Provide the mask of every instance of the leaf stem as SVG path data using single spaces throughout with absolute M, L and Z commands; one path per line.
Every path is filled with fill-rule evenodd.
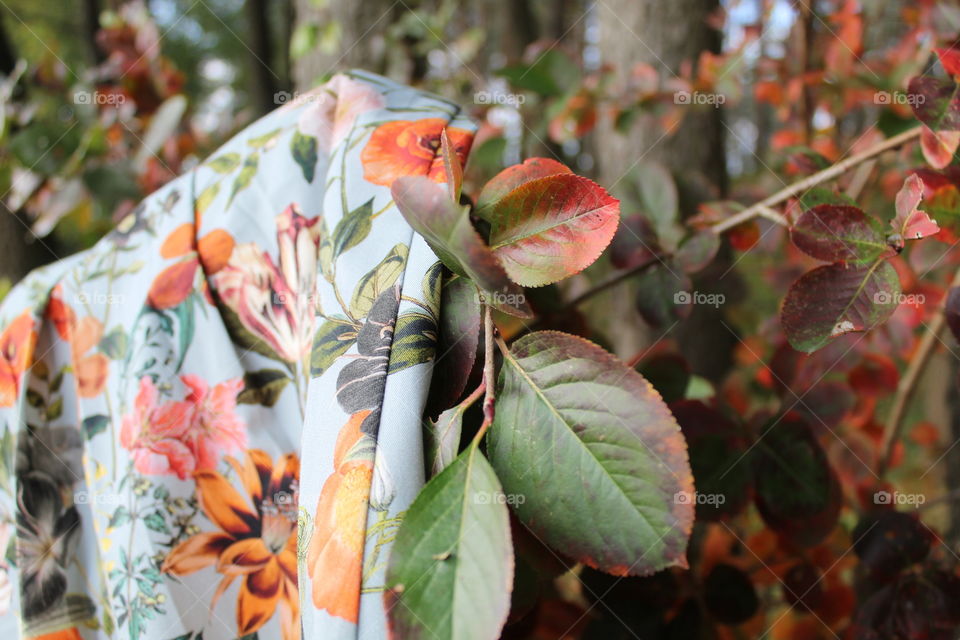
M 904 375 L 899 382 L 895 397 L 886 421 L 883 441 L 881 449 L 882 454 L 877 467 L 877 476 L 882 480 L 889 467 L 895 446 L 901 435 L 906 410 L 936 345 L 940 340 L 939 336 L 946 323 L 945 298 L 926 326 L 926 332 L 922 338 L 910 362 Z M 958 270 L 948 288 L 960 286 L 960 270 Z
M 483 411 L 484 419 L 474 439 L 474 443 L 479 443 L 493 422 L 495 415 L 495 368 L 494 349 L 496 329 L 492 319 L 491 306 L 484 304 L 484 350 L 485 356 L 483 374 L 483 382 L 484 394 Z
M 881 142 L 860 153 L 856 154 L 806 178 L 787 186 L 761 201 L 716 224 L 712 228 L 714 232 L 718 234 L 760 215 L 766 210 L 810 189 L 815 186 L 838 177 L 851 168 L 869 160 L 887 151 L 898 147 L 918 137 L 922 129 L 922 124 Z

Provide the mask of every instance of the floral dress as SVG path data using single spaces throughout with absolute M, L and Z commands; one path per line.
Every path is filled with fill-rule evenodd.
M 155 192 L 92 249 L 33 272 L 4 299 L 0 313 L 0 623 L 4 638 L 112 638 L 161 640 L 385 638 L 383 576 L 390 545 L 405 511 L 425 481 L 421 421 L 435 355 L 442 269 L 427 244 L 412 232 L 391 200 L 389 185 L 400 175 L 445 179 L 437 148 L 444 128 L 462 160 L 469 150 L 474 128 L 451 103 L 367 73 L 343 74 L 249 126 L 198 167 Z

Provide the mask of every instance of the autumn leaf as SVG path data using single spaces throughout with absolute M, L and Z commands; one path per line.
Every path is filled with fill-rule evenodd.
M 940 229 L 937 223 L 925 212 L 918 209 L 923 196 L 924 185 L 922 180 L 915 174 L 911 174 L 906 180 L 903 186 L 896 196 L 896 215 L 891 222 L 892 234 L 887 241 L 898 250 L 902 249 L 906 240 L 920 239 L 939 233 Z
M 819 260 L 832 262 L 841 261 L 859 264 L 871 262 L 882 255 L 891 253 L 878 222 L 856 207 L 830 204 L 820 204 L 805 211 L 790 230 L 791 242 L 805 253 Z

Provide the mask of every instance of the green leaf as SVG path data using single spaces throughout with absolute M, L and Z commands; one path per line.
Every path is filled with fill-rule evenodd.
M 275 369 L 263 369 L 256 371 L 244 373 L 244 389 L 237 395 L 237 402 L 245 404 L 257 404 L 268 407 L 273 407 L 279 398 L 284 388 L 293 380 L 283 371 Z
M 82 430 L 85 436 L 89 440 L 101 432 L 105 431 L 110 422 L 109 416 L 100 414 L 85 417 L 82 423 Z
M 407 246 L 401 243 L 394 246 L 381 261 L 381 262 L 363 276 L 355 287 L 350 303 L 350 314 L 357 319 L 365 317 L 381 293 L 394 285 L 405 267 L 409 250 Z
M 428 418 L 424 420 L 423 426 L 424 438 L 424 447 L 427 454 L 426 464 L 428 472 L 431 477 L 439 474 L 456 458 L 461 437 L 463 416 L 469 405 L 461 404 L 442 412 L 435 422 Z
M 781 308 L 780 320 L 788 341 L 794 349 L 808 353 L 818 350 L 833 339 L 846 333 L 867 331 L 888 318 L 896 309 L 900 302 L 901 286 L 896 270 L 883 258 L 867 266 L 849 266 L 842 263 L 821 266 L 801 276 L 790 288 Z
M 318 145 L 315 137 L 306 135 L 298 131 L 294 133 L 291 142 L 291 151 L 294 159 L 300 167 L 303 173 L 304 178 L 308 183 L 312 183 L 318 158 L 317 151 Z
M 248 187 L 258 170 L 259 157 L 259 153 L 254 152 L 244 160 L 243 165 L 233 183 L 228 203 L 228 207 L 238 192 Z
M 342 253 L 358 244 L 367 237 L 372 227 L 373 197 L 366 202 L 343 216 L 334 228 L 332 246 L 334 260 Z
M 415 365 L 431 361 L 435 357 L 437 342 L 437 330 L 435 318 L 421 312 L 408 312 L 402 314 L 397 318 L 392 346 L 390 352 L 389 375 Z
M 532 91 L 545 96 L 560 96 L 580 82 L 580 74 L 578 66 L 564 53 L 556 49 L 549 49 L 543 53 L 538 55 L 532 63 L 525 63 L 509 65 L 497 70 L 496 74 L 506 78 L 515 87 Z
M 170 531 L 161 512 L 155 511 L 147 516 L 142 520 L 149 530 L 163 533 L 170 534 Z
M 241 159 L 241 155 L 235 152 L 231 152 L 220 155 L 204 164 L 204 165 L 221 174 L 227 174 L 233 171 L 240 165 Z
M 268 149 L 273 147 L 276 143 L 276 141 L 283 129 L 278 128 L 262 135 L 248 140 L 247 144 L 256 149 Z
M 196 215 L 202 215 L 217 196 L 219 192 L 220 186 L 220 182 L 215 182 L 203 189 L 198 196 L 195 203 Z
M 640 375 L 591 342 L 559 332 L 545 331 L 529 334 L 516 341 L 505 356 L 498 384 L 495 421 L 488 441 L 488 453 L 507 494 L 525 497 L 514 502 L 518 518 L 547 544 L 585 564 L 616 575 L 646 575 L 670 566 L 686 566 L 685 552 L 694 517 L 693 501 L 677 498 L 692 494 L 693 482 L 684 439 L 669 409 L 648 382 Z
M 102 338 L 99 344 L 100 350 L 110 358 L 116 360 L 124 358 L 127 351 L 128 343 L 128 338 L 122 326 L 117 326 L 112 331 Z
M 343 317 L 342 322 L 327 320 L 319 327 L 314 336 L 311 354 L 311 377 L 317 377 L 321 375 L 342 355 L 357 341 L 357 329 Z
M 493 640 L 498 638 L 509 611 L 514 565 L 508 512 L 499 482 L 488 462 L 474 444 L 456 458 L 452 464 L 425 486 L 407 512 L 396 538 L 387 568 L 385 600 L 392 638 L 455 638 L 459 640 Z
M 120 526 L 130 521 L 130 513 L 125 506 L 120 505 L 116 509 L 109 520 L 108 527 L 113 528 Z

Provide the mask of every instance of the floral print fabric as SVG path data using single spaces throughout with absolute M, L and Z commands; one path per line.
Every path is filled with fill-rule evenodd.
M 412 232 L 390 199 L 389 184 L 403 174 L 445 179 L 437 148 L 444 127 L 464 160 L 474 131 L 454 104 L 357 71 L 334 79 L 249 126 L 197 168 L 154 193 L 94 248 L 32 273 L 7 296 L 0 309 L 0 622 L 5 638 L 199 640 L 258 638 L 372 639 L 386 637 L 382 579 L 391 540 L 425 478 L 420 423 L 435 353 L 442 269 L 426 243 Z

